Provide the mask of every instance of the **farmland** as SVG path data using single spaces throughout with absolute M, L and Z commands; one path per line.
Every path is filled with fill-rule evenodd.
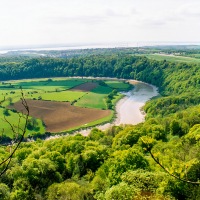
M 45 124 L 47 125 L 46 130 L 46 131 L 51 132 L 59 132 L 75 127 L 80 126 L 93 121 L 98 120 L 105 117 L 110 115 L 112 111 L 108 110 L 92 109 L 78 107 L 74 106 L 69 103 L 65 102 L 59 102 L 45 101 L 37 100 L 39 101 L 31 100 L 27 100 L 28 106 L 29 104 L 30 114 L 31 116 L 42 119 Z M 18 102 L 14 104 L 14 108 L 17 110 L 21 110 L 23 109 L 23 105 L 19 102 Z
M 53 79 L 42 79 L 1 82 L 0 87 L 1 100 L 0 117 L 2 120 L 2 130 L 8 134 L 6 136 L 13 138 L 10 126 L 4 119 L 4 115 L 7 120 L 13 124 L 17 125 L 19 118 L 19 113 L 23 112 L 23 106 L 20 101 L 21 95 L 21 88 L 30 110 L 30 117 L 28 125 L 27 135 L 32 136 L 35 134 L 43 134 L 46 132 L 57 133 L 95 125 L 109 121 L 114 117 L 114 105 L 123 95 L 116 91 L 126 90 L 130 88 L 129 84 L 118 80 L 112 81 L 108 80 L 104 81 L 84 79 L 57 78 Z M 20 127 L 23 128 L 24 122 L 23 117 L 20 123 Z
M 82 98 L 78 101 L 75 105 L 82 107 L 97 108 L 102 109 L 100 108 L 106 109 L 106 105 L 104 101 L 105 97 L 113 90 L 109 87 L 100 86 L 96 88 Z

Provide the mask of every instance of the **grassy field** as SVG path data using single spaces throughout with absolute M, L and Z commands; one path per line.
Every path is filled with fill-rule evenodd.
M 23 87 L 21 88 L 26 89 L 33 89 L 47 91 L 61 91 L 69 89 L 81 84 L 85 83 L 86 81 L 87 80 L 80 79 L 76 79 L 58 80 L 52 81 L 52 79 L 48 79 L 48 80 L 39 81 L 25 82 L 20 82 L 13 84 L 15 88 Z
M 114 111 L 110 110 L 108 113 L 107 108 L 106 99 L 113 89 L 122 90 L 126 90 L 131 87 L 129 84 L 122 81 L 117 81 L 105 80 L 106 86 L 99 85 L 99 81 L 84 79 L 55 78 L 57 79 L 44 79 L 26 80 L 18 81 L 0 82 L 0 99 L 1 103 L 0 112 L 0 116 L 1 124 L 0 131 L 4 130 L 7 136 L 11 137 L 13 136 L 8 123 L 3 120 L 5 113 L 5 109 L 14 108 L 16 103 L 16 108 L 20 108 L 21 88 L 23 89 L 24 96 L 30 104 L 30 107 L 33 111 L 29 121 L 35 120 L 37 125 L 34 129 L 28 129 L 26 135 L 33 135 L 37 133 L 43 134 L 45 131 L 56 132 L 74 128 L 81 127 L 85 127 L 99 124 L 111 120 L 114 115 Z M 19 116 L 18 113 L 8 110 L 9 114 L 7 118 L 10 123 L 17 125 Z M 67 113 L 63 115 L 65 109 L 64 107 L 60 108 L 58 102 L 69 102 L 73 105 Z M 117 93 L 112 100 L 112 104 L 115 105 L 116 103 L 123 95 Z M 52 105 L 47 102 L 55 102 L 53 108 L 49 107 L 45 105 Z M 38 100 L 44 100 L 40 107 Z M 24 121 L 22 120 L 19 126 L 23 127 Z M 83 123 L 78 124 L 74 123 L 77 120 Z M 49 126 L 44 127 L 44 120 L 46 124 Z M 28 99 L 36 100 L 33 102 L 29 101 Z M 72 118 L 68 119 L 68 118 L 70 114 Z M 21 109 L 17 109 L 19 113 Z M 94 108 L 94 112 L 90 110 Z M 78 114 L 82 113 L 82 117 Z M 65 117 L 68 121 L 64 121 Z M 54 120 L 58 118 L 61 120 Z M 84 115 L 88 113 L 88 116 Z M 97 117 L 97 112 L 99 117 Z M 96 112 L 95 109 L 98 109 Z M 62 116 L 62 119 L 59 117 Z
M 14 136 L 13 131 L 12 133 L 11 126 L 6 122 L 5 121 L 3 112 L 4 110 L 4 108 L 0 108 L 0 121 L 1 127 L 0 125 L 0 130 L 1 134 L 3 132 L 4 134 L 2 135 L 5 135 L 11 138 L 15 137 Z M 46 130 L 45 129 L 41 120 L 39 119 L 36 120 L 37 125 L 34 129 L 30 130 L 31 129 L 27 129 L 26 134 L 25 136 L 37 134 L 36 133 L 44 134 Z M 14 125 L 15 129 L 16 130 L 17 130 L 16 128 L 18 125 L 19 120 L 19 116 L 18 113 L 15 113 L 11 111 L 7 111 L 9 112 L 9 116 L 6 116 L 6 118 L 9 122 L 10 124 Z M 24 127 L 24 122 L 25 122 L 24 118 L 21 118 L 21 120 L 19 124 L 20 125 L 19 127 L 23 129 Z M 21 133 L 21 131 L 18 132 Z M 31 116 L 30 119 L 31 121 Z
M 112 89 L 108 87 L 100 86 L 90 92 L 85 94 L 82 98 L 75 103 L 76 106 L 83 107 L 91 108 L 106 109 L 105 97 L 112 91 Z
M 105 81 L 106 84 L 110 87 L 114 89 L 120 89 L 125 90 L 131 87 L 130 86 L 128 83 L 120 81 Z
M 160 61 L 165 60 L 173 62 L 180 62 L 195 63 L 200 63 L 200 59 L 196 58 L 189 57 L 179 56 L 170 55 L 158 54 L 145 54 L 145 56 L 151 59 L 154 59 Z
M 34 80 L 18 81 L 14 81 L 7 83 L 0 83 L 0 101 L 2 101 L 5 97 L 6 101 L 1 105 L 6 106 L 10 105 L 10 101 L 12 101 L 12 103 L 19 101 L 21 96 L 21 92 L 20 87 L 22 88 L 26 98 L 32 98 L 30 99 L 41 97 L 45 100 L 64 101 L 72 101 L 77 99 L 83 95 L 83 93 L 74 92 L 73 96 L 70 91 L 65 92 L 67 93 L 61 92 L 69 89 L 70 89 L 78 85 L 80 85 L 86 82 L 88 80 L 78 79 L 74 79 L 58 80 L 52 81 L 52 79 L 39 80 L 37 79 L 38 80 Z M 52 93 L 48 93 L 48 92 L 52 92 Z M 56 92 L 56 94 L 54 93 L 53 92 Z
M 1 96 L 0 97 L 0 101 L 2 101 L 5 99 L 4 103 L 3 101 L 2 104 L 1 105 L 5 107 L 11 104 L 12 103 L 19 101 L 21 97 L 21 90 L 19 89 L 13 89 L 15 88 L 9 89 L 2 89 L 1 87 L 0 92 Z M 33 92 L 33 90 L 27 89 L 23 89 L 23 92 L 26 96 L 29 92 Z
M 87 93 L 83 92 L 71 91 L 66 90 L 68 91 L 54 92 L 47 92 L 35 93 L 27 95 L 26 96 L 27 98 L 34 99 L 50 100 L 53 101 L 67 101 L 71 102 L 77 100 L 82 97 Z

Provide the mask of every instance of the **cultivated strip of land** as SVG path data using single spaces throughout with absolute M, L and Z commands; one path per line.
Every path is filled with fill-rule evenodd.
M 69 103 L 65 102 L 53 102 L 49 101 L 31 100 L 27 100 L 27 102 L 29 106 L 30 112 L 30 116 L 37 118 L 42 119 L 44 123 L 46 126 L 46 130 L 49 132 L 55 132 L 53 133 L 59 132 L 83 125 L 96 120 L 109 116 L 112 112 L 109 110 L 104 110 L 87 108 L 83 108 L 74 106 Z M 20 101 L 19 102 L 14 103 L 13 108 L 20 112 L 24 109 Z

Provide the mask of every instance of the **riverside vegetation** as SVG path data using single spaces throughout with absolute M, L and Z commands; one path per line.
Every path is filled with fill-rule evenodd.
M 115 126 L 104 132 L 94 128 L 87 138 L 79 134 L 46 141 L 38 140 L 34 142 L 22 143 L 16 152 L 5 174 L 1 177 L 0 194 L 0 199 L 45 199 L 49 200 L 62 199 L 70 199 L 74 200 L 81 199 L 115 200 L 158 199 L 192 199 L 196 200 L 200 199 L 200 188 L 199 184 L 200 174 L 200 70 L 199 64 L 177 63 L 164 61 L 158 61 L 144 57 L 127 55 L 97 55 L 79 58 L 62 59 L 58 58 L 36 58 L 13 62 L 0 63 L 0 74 L 1 80 L 28 78 L 40 78 L 56 76 L 105 76 L 140 80 L 157 86 L 161 95 L 149 101 L 143 108 L 147 114 L 145 122 L 137 125 Z M 2 160 L 8 155 L 10 150 L 8 146 L 2 147 L 0 156 Z M 154 157 L 162 164 L 169 173 L 162 169 L 152 158 L 148 152 L 149 147 Z M 179 179 L 175 178 L 168 173 L 175 175 Z M 194 182 L 198 184 L 191 184 L 186 181 Z

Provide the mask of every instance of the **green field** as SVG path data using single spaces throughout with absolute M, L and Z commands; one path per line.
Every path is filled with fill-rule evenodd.
M 104 99 L 112 90 L 111 88 L 102 86 L 100 86 L 96 88 L 82 97 L 75 105 L 77 106 L 91 108 L 106 109 L 106 104 Z
M 34 99 L 48 100 L 55 101 L 66 101 L 73 102 L 71 101 L 77 100 L 82 97 L 82 96 L 86 94 L 85 92 L 71 91 L 62 91 L 60 92 L 45 92 L 35 93 L 27 95 L 27 98 Z
M 130 88 L 130 85 L 128 83 L 120 81 L 105 81 L 106 84 L 110 87 L 114 89 L 120 89 L 125 90 Z
M 108 108 L 107 101 L 108 95 L 115 89 L 119 90 L 118 91 L 130 89 L 130 84 L 126 83 L 122 81 L 114 80 L 105 80 L 105 86 L 99 85 L 94 89 L 90 91 L 82 91 L 70 90 L 70 89 L 87 82 L 96 82 L 100 84 L 100 82 L 95 80 L 83 79 L 55 78 L 57 79 L 42 79 L 26 80 L 18 81 L 0 82 L 0 99 L 1 103 L 0 112 L 0 116 L 1 124 L 0 131 L 4 130 L 7 136 L 12 138 L 13 136 L 11 129 L 8 123 L 3 120 L 5 114 L 5 110 L 9 108 L 9 106 L 20 100 L 21 96 L 21 89 L 22 87 L 25 99 L 44 100 L 61 102 L 65 102 L 67 101 L 72 103 L 76 106 L 80 107 L 102 109 L 104 110 Z M 27 130 L 26 135 L 43 134 L 45 133 L 45 128 L 42 121 L 39 119 L 34 119 L 37 125 L 35 128 Z M 14 125 L 18 124 L 19 117 L 18 113 L 9 110 L 7 118 L 10 123 Z M 94 121 L 87 124 L 85 124 L 81 127 L 91 126 L 109 121 L 114 117 L 114 113 L 112 110 L 112 114 L 99 120 Z M 111 101 L 113 107 L 119 99 L 123 97 L 120 93 L 116 93 Z M 19 126 L 24 127 L 24 120 L 22 119 Z M 30 116 L 30 121 L 33 120 Z
M 16 88 L 22 87 L 24 89 L 34 89 L 46 91 L 61 91 L 69 89 L 86 82 L 86 80 L 80 79 L 74 79 L 60 80 L 56 80 L 52 81 L 52 79 L 48 79 L 48 80 L 37 81 L 27 82 L 16 82 L 15 84 L 11 84 Z
M 9 105 L 11 103 L 13 103 L 19 101 L 21 97 L 21 90 L 17 88 L 16 90 L 15 88 L 9 89 L 2 89 L 1 87 L 0 92 L 1 96 L 0 97 L 0 101 L 4 100 L 5 97 L 5 99 L 4 103 L 3 101 L 1 105 L 5 107 Z M 33 90 L 27 89 L 23 89 L 23 92 L 25 96 L 30 92 L 33 92 Z
M 21 96 L 21 92 L 20 88 L 22 88 L 26 98 L 34 99 L 32 98 L 38 99 L 38 97 L 43 97 L 41 98 L 45 100 L 64 101 L 71 101 L 75 100 L 83 95 L 83 93 L 78 93 L 74 92 L 73 94 L 69 91 L 65 92 L 67 93 L 61 92 L 69 89 L 86 82 L 88 80 L 78 79 L 69 79 L 63 80 L 55 79 L 55 82 L 50 79 L 41 80 L 35 79 L 37 80 L 33 80 L 19 81 L 13 81 L 2 83 L 0 83 L 0 101 L 2 101 L 5 97 L 6 101 L 1 105 L 6 106 L 10 105 L 9 104 L 9 99 L 13 99 L 12 100 L 13 103 L 19 101 Z M 56 92 L 56 95 L 53 93 L 54 92 Z M 53 92 L 51 93 L 47 93 L 49 92 Z
M 155 59 L 156 60 L 161 61 L 165 60 L 173 62 L 180 62 L 195 63 L 200 63 L 200 59 L 196 58 L 189 57 L 179 56 L 170 55 L 158 54 L 145 54 L 146 57 L 151 59 Z
M 19 124 L 19 128 L 23 129 L 24 128 L 24 124 L 25 120 L 22 116 L 21 120 L 18 113 L 11 112 L 13 111 L 7 111 L 9 112 L 9 116 L 5 116 L 6 118 L 9 122 L 15 129 L 16 132 L 18 130 L 18 126 Z M 1 123 L 0 131 L 2 134 L 2 131 L 4 136 L 6 133 L 6 136 L 11 138 L 15 137 L 15 136 L 12 131 L 11 126 L 5 121 L 3 112 L 4 110 L 4 108 L 0 108 L 0 125 Z M 31 130 L 32 129 L 27 130 L 25 136 L 31 136 L 38 133 L 43 134 L 45 133 L 45 127 L 43 125 L 41 120 L 40 119 L 36 119 L 37 126 L 35 126 L 35 128 Z M 21 131 L 18 132 L 21 133 Z M 30 119 L 31 121 L 31 116 Z

